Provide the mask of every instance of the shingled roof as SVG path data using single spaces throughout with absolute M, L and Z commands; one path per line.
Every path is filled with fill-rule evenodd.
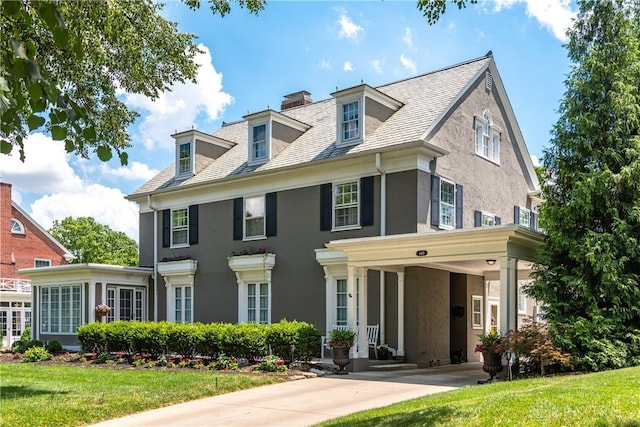
M 212 134 L 217 137 L 237 144 L 211 163 L 204 169 L 189 179 L 174 180 L 175 169 L 174 162 L 149 181 L 133 192 L 130 196 L 138 196 L 166 188 L 186 186 L 219 180 L 260 171 L 272 170 L 316 161 L 383 149 L 420 140 L 424 135 L 452 105 L 460 95 L 489 65 L 493 60 L 490 53 L 485 56 L 418 76 L 376 87 L 377 90 L 404 104 L 359 145 L 340 148 L 336 146 L 336 100 L 333 98 L 285 110 L 280 113 L 311 127 L 274 158 L 262 165 L 247 166 L 248 149 L 247 145 L 248 127 L 246 120 L 225 124 Z

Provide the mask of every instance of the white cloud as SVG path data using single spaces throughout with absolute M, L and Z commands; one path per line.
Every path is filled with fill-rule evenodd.
M 538 166 L 540 166 L 540 162 L 538 157 L 535 155 L 532 154 L 530 155 L 533 165 L 537 167 Z
M 449 22 L 448 26 L 447 27 L 448 31 L 454 31 L 456 28 L 456 24 L 453 22 Z
M 325 59 L 321 60 L 319 64 L 320 68 L 326 69 L 328 70 L 332 69 L 332 65 L 330 61 L 331 60 L 323 60 Z
M 343 65 L 343 70 L 349 72 L 355 71 L 350 61 L 345 61 Z
M 383 61 L 379 60 L 380 59 L 376 59 L 372 61 L 372 65 L 375 71 L 378 73 L 382 74 L 383 72 L 382 67 Z
M 551 31 L 557 39 L 564 42 L 567 41 L 566 31 L 572 24 L 571 20 L 575 17 L 576 13 L 570 9 L 571 0 L 493 0 L 494 4 L 494 11 L 499 13 L 503 8 L 507 9 L 517 3 L 525 3 L 527 16 L 535 18 L 541 25 Z
M 120 178 L 131 181 L 147 181 L 154 177 L 160 171 L 149 168 L 149 166 L 143 163 L 134 161 L 126 167 L 111 168 L 108 164 L 102 163 L 99 167 L 99 173 L 103 176 L 109 176 L 115 178 Z
M 405 28 L 405 33 L 402 39 L 403 42 L 409 47 L 413 47 L 412 31 L 411 28 L 407 28 L 409 27 Z
M 335 8 L 339 13 L 339 17 L 337 22 L 340 28 L 339 33 L 339 38 L 345 38 L 355 40 L 357 40 L 359 34 L 363 31 L 362 27 L 354 23 L 347 15 L 347 11 L 343 8 Z
M 123 194 L 118 188 L 111 188 L 98 184 L 89 184 L 76 191 L 70 192 L 62 192 L 44 196 L 31 204 L 31 216 L 42 226 L 46 229 L 50 228 L 55 220 L 61 220 L 69 216 L 74 217 L 92 217 L 99 223 L 107 225 L 113 230 L 124 232 L 131 238 L 138 241 L 139 218 L 138 213 L 138 205 L 125 199 Z
M 192 128 L 200 114 L 204 114 L 208 120 L 214 120 L 218 118 L 226 107 L 233 102 L 233 97 L 222 90 L 222 74 L 215 71 L 208 48 L 201 43 L 198 48 L 204 52 L 196 56 L 195 61 L 199 66 L 197 77 L 197 84 L 190 82 L 174 84 L 169 91 L 163 92 L 156 100 L 137 94 L 127 94 L 125 98 L 126 104 L 138 110 L 143 110 L 147 113 L 139 127 L 138 136 L 147 148 L 151 149 L 158 146 L 166 148 L 173 147 L 174 140 L 169 136 L 176 131 L 181 131 Z
M 75 173 L 73 169 L 69 164 L 63 141 L 54 141 L 49 137 L 39 132 L 28 136 L 24 141 L 25 153 L 25 163 L 21 162 L 16 149 L 10 156 L 2 155 L 0 166 L 0 175 L 4 181 L 11 183 L 21 191 L 38 194 L 43 194 L 61 191 L 74 191 L 82 188 L 82 180 Z
M 417 68 L 415 62 L 409 58 L 404 56 L 405 55 L 401 53 L 400 60 L 404 68 L 409 71 L 413 74 L 415 75 L 417 72 Z

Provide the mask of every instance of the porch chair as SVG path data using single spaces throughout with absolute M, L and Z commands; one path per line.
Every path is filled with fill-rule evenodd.
M 379 331 L 379 324 L 375 324 L 377 325 L 367 325 L 367 335 L 368 343 L 369 347 L 373 347 L 374 351 L 375 359 L 378 360 L 377 344 Z

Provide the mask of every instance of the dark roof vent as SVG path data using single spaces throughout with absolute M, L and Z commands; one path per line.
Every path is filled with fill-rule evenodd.
M 306 91 L 300 91 L 287 95 L 283 96 L 286 98 L 282 101 L 281 107 L 281 111 L 283 111 L 295 107 L 312 103 L 311 94 Z

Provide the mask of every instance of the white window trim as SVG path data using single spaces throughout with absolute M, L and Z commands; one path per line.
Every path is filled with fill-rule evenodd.
M 481 222 L 481 227 L 486 227 L 495 226 L 495 215 L 491 213 L 485 212 L 484 211 L 480 214 L 482 215 Z M 485 222 L 485 218 L 491 218 L 493 222 L 493 224 L 489 225 L 485 225 L 484 220 Z
M 66 284 L 46 286 L 40 286 L 38 312 L 40 323 L 38 327 L 40 334 L 49 334 L 69 336 L 76 335 L 77 331 L 73 329 L 73 321 L 71 317 L 71 332 L 51 332 L 51 288 L 59 288 L 59 302 L 60 300 L 58 318 L 60 330 L 62 329 L 62 314 L 61 316 L 62 308 L 61 299 L 62 293 L 61 291 L 62 287 L 71 287 L 70 295 L 72 304 L 73 288 L 78 288 L 80 292 L 79 311 L 79 322 L 77 328 L 83 324 L 84 315 L 83 304 L 84 298 L 83 285 L 76 283 L 71 284 Z M 43 294 L 42 290 L 46 288 L 48 290 L 49 306 L 49 312 L 48 316 L 49 322 L 49 326 L 46 330 L 42 324 L 42 306 Z M 73 309 L 70 314 L 73 316 Z
M 518 309 L 518 315 L 527 315 L 527 297 L 522 288 L 530 282 L 520 280 L 518 283 L 517 293 Z
M 496 330 L 500 333 L 500 299 L 493 297 L 488 297 L 485 308 L 485 313 L 487 313 L 485 316 L 486 330 L 485 328 L 486 333 L 491 331 L 491 311 L 490 309 L 491 305 L 496 305 L 497 309 Z
M 195 141 L 191 140 L 192 141 L 185 141 L 177 143 L 176 152 L 176 167 L 175 167 L 177 179 L 184 179 L 193 176 L 194 172 L 195 156 Z M 190 144 L 189 165 L 189 171 L 180 172 L 180 157 L 181 147 L 186 144 Z
M 263 193 L 262 195 L 249 196 L 243 198 L 243 241 L 248 241 L 263 240 L 267 238 L 266 235 L 266 197 Z M 259 198 L 258 197 L 262 198 L 264 210 L 263 221 L 263 227 L 262 234 L 253 236 L 247 236 L 247 230 L 246 223 L 247 219 L 246 214 L 247 209 L 246 204 L 247 199 Z
M 171 222 L 170 231 L 170 239 L 171 241 L 170 248 L 180 248 L 189 247 L 189 208 L 187 207 L 185 208 L 181 208 L 171 209 L 170 214 L 170 224 Z M 174 243 L 174 226 L 173 219 L 174 211 L 184 210 L 186 213 L 186 243 Z
M 359 95 L 342 98 L 336 103 L 337 110 L 336 111 L 336 122 L 337 130 L 336 147 L 346 147 L 359 144 L 364 142 L 365 124 L 365 100 L 363 95 Z M 359 137 L 345 140 L 343 132 L 343 106 L 354 102 L 358 102 L 358 136 Z
M 439 213 L 438 211 L 439 218 L 439 228 L 449 230 L 455 229 L 456 225 L 456 185 L 453 181 L 440 177 L 439 200 Z M 444 183 L 452 184 L 453 188 L 453 203 L 452 224 L 450 225 L 443 223 L 443 219 L 442 210 L 444 204 L 442 200 L 442 187 Z
M 116 286 L 110 285 L 106 289 L 108 301 L 108 292 L 113 290 L 114 294 L 113 303 L 110 310 L 106 316 L 108 322 L 121 320 L 120 317 L 120 290 L 129 290 L 133 292 L 132 309 L 135 318 L 129 320 L 146 321 L 145 308 L 146 291 L 142 288 L 131 286 Z M 135 319 L 136 303 L 136 297 L 137 293 L 141 293 L 142 308 L 141 309 L 141 319 Z
M 474 116 L 474 136 L 475 154 L 500 166 L 500 150 L 502 134 L 501 130 L 493 124 L 493 116 L 489 110 L 485 110 L 481 117 Z M 488 124 L 489 130 L 489 134 L 486 135 L 487 139 L 487 155 L 485 155 L 483 150 L 485 133 L 484 134 L 485 124 Z M 484 119 L 486 114 L 489 119 Z
M 472 295 L 471 312 L 471 317 L 472 329 L 483 329 L 484 325 L 484 313 L 483 296 L 476 295 Z M 479 301 L 479 305 L 480 309 L 479 313 L 480 317 L 480 322 L 476 324 L 474 320 L 476 312 L 475 309 L 475 304 L 474 306 L 475 301 Z
M 50 267 L 52 264 L 52 260 L 50 259 L 48 259 L 34 258 L 34 268 Z M 48 265 L 39 267 L 36 265 L 38 261 L 48 263 Z
M 22 235 L 26 234 L 26 230 L 22 222 L 15 218 L 11 218 L 11 233 L 14 234 L 18 234 Z M 18 230 L 14 230 L 14 223 L 19 228 Z
M 354 230 L 362 228 L 360 223 L 361 209 L 361 192 L 360 179 L 344 181 L 333 183 L 332 190 L 332 232 L 337 231 Z M 336 226 L 336 203 L 337 187 L 341 185 L 353 184 L 355 181 L 357 188 L 357 195 L 358 199 L 357 204 L 357 222 L 356 224 L 341 226 Z
M 265 163 L 269 161 L 271 157 L 271 120 L 261 120 L 263 121 L 250 122 L 248 128 L 248 160 L 247 164 L 250 166 L 260 165 Z M 254 155 L 254 150 L 253 131 L 254 127 L 265 125 L 265 135 L 266 153 L 265 157 L 256 158 Z
M 176 315 L 176 303 L 175 305 L 176 298 L 175 293 L 178 288 L 182 290 L 182 294 L 181 299 L 182 304 L 181 315 L 182 319 L 179 323 L 194 323 L 194 286 L 186 284 L 184 285 L 176 285 L 172 286 L 172 299 L 171 303 L 173 307 L 172 308 L 172 312 L 173 322 L 177 324 Z M 186 289 L 191 289 L 191 295 L 190 304 L 191 320 L 186 322 L 185 318 L 186 306 L 185 301 Z
M 332 284 L 333 288 L 333 295 L 334 301 L 332 309 L 333 311 L 334 320 L 333 325 L 340 325 L 338 318 L 338 281 L 344 281 L 346 286 L 344 294 L 348 297 L 349 292 L 348 291 L 348 277 L 335 277 Z M 346 312 L 344 323 L 343 325 L 346 326 L 348 325 L 348 301 L 347 305 L 343 306 Z
M 230 257 L 230 267 L 235 272 L 238 286 L 238 323 L 248 323 L 248 284 L 255 283 L 255 284 L 266 283 L 268 287 L 268 324 L 271 324 L 272 308 L 272 270 L 275 265 L 275 254 L 259 254 L 261 255 L 246 256 L 252 258 L 238 257 L 245 259 L 246 262 L 239 263 L 234 266 Z
M 519 213 L 518 224 L 523 226 L 527 228 L 530 228 L 531 214 L 531 210 L 526 208 L 522 206 L 519 206 Z M 522 223 L 523 214 L 527 214 L 527 219 L 526 223 Z

